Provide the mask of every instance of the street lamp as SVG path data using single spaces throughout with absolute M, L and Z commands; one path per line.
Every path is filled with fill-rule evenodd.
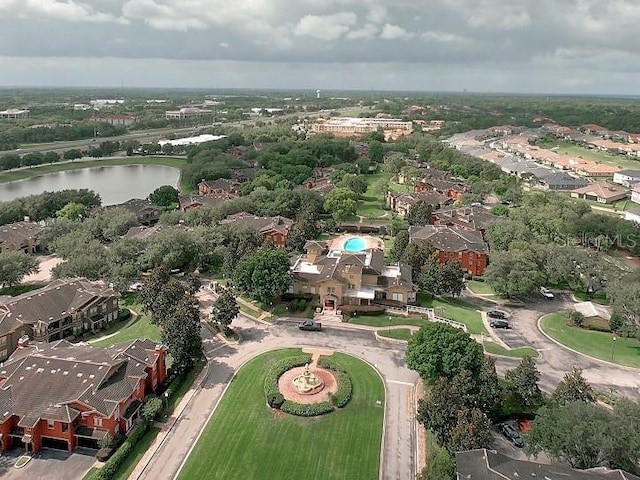
M 614 355 L 616 342 L 616 338 L 614 335 L 612 338 L 612 344 L 611 359 L 612 363 L 614 360 Z

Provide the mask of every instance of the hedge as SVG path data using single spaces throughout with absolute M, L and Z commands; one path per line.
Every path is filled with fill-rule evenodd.
M 341 305 L 339 308 L 343 313 L 351 316 L 359 314 L 362 315 L 368 315 L 372 316 L 379 315 L 383 315 L 385 312 L 385 307 L 381 305 Z
M 326 401 L 308 404 L 302 404 L 287 400 L 285 400 L 281 407 L 281 410 L 286 413 L 293 415 L 305 417 L 309 417 L 323 415 L 331 412 L 335 409 L 330 403 Z
M 330 395 L 330 399 L 333 405 L 339 408 L 343 408 L 350 401 L 352 394 L 352 383 L 349 375 L 345 369 L 328 357 L 322 356 L 318 359 L 318 366 L 327 369 L 332 370 L 335 374 L 338 385 L 336 392 Z
M 293 368 L 301 366 L 311 362 L 311 355 L 305 354 L 295 356 L 287 357 L 276 362 L 269 370 L 265 377 L 264 387 L 266 400 L 270 407 L 274 408 L 278 408 L 283 405 L 284 399 L 281 394 L 278 387 L 278 380 L 283 373 Z
M 149 424 L 146 422 L 142 422 L 133 429 L 127 439 L 110 458 L 99 471 L 98 476 L 98 480 L 112 480 L 119 469 L 125 460 L 131 453 L 134 447 L 142 438 L 149 429 Z
M 162 399 L 154 395 L 150 395 L 141 409 L 141 415 L 145 420 L 149 422 L 153 422 L 157 418 L 164 407 L 164 403 Z
M 122 321 L 127 320 L 132 316 L 131 311 L 127 308 L 122 308 L 118 313 L 118 321 Z

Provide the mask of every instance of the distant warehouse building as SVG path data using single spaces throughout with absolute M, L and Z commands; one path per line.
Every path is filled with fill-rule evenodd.
M 95 116 L 95 122 L 108 123 L 114 126 L 128 126 L 133 125 L 136 121 L 136 117 L 132 115 L 128 114 L 104 114 Z
M 0 118 L 7 119 L 19 119 L 28 118 L 30 114 L 30 109 L 7 109 L 9 110 L 0 111 Z
M 403 121 L 400 119 L 376 118 L 339 117 L 334 117 L 327 120 L 323 119 L 319 119 L 312 127 L 312 133 L 317 134 L 322 134 L 326 133 L 341 137 L 357 136 L 380 130 L 402 132 L 402 134 L 410 134 L 413 129 L 413 123 Z
M 197 108 L 199 107 L 183 107 L 178 110 L 166 111 L 166 120 L 176 119 L 180 120 L 185 119 L 190 119 L 204 117 L 209 116 L 213 113 L 212 110 Z

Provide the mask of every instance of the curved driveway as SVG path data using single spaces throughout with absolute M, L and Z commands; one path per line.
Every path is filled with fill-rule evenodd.
M 414 407 L 414 386 L 418 378 L 416 373 L 406 368 L 404 358 L 405 346 L 376 341 L 372 331 L 328 327 L 322 332 L 302 332 L 293 324 L 264 325 L 240 319 L 233 322 L 242 330 L 243 342 L 237 346 L 218 345 L 214 339 L 205 340 L 205 348 L 211 358 L 208 369 L 194 395 L 179 415 L 175 424 L 167 423 L 156 440 L 158 447 L 152 455 L 151 449 L 129 479 L 160 480 L 174 478 L 201 430 L 205 425 L 233 374 L 246 361 L 267 350 L 291 347 L 311 347 L 341 351 L 360 357 L 375 366 L 384 378 L 386 390 L 384 450 L 381 479 L 402 480 L 414 478 L 416 459 Z

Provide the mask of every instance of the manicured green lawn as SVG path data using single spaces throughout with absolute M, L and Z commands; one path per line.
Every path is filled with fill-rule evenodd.
M 553 339 L 572 349 L 590 356 L 611 362 L 634 367 L 640 367 L 640 342 L 634 338 L 628 338 L 614 337 L 612 334 L 588 330 L 568 325 L 562 314 L 548 314 L 541 320 L 540 325 L 543 331 Z
M 481 315 L 477 310 L 478 307 L 472 303 L 457 299 L 441 298 L 432 298 L 428 295 L 421 292 L 417 294 L 418 305 L 433 308 L 437 316 L 443 317 L 465 324 L 470 334 L 488 333 L 482 321 Z
M 135 322 L 128 327 L 121 330 L 115 335 L 106 339 L 91 343 L 92 345 L 100 347 L 108 347 L 117 343 L 145 338 L 159 342 L 161 338 L 161 333 L 159 327 L 151 323 L 149 317 L 143 314 L 140 314 Z
M 412 332 L 410 329 L 402 328 L 396 328 L 398 329 L 382 330 L 377 332 L 379 336 L 400 340 L 407 341 L 411 338 Z
M 167 157 L 161 156 L 155 157 L 151 156 L 147 157 L 137 157 L 133 157 L 110 159 L 99 159 L 88 161 L 80 161 L 74 162 L 42 165 L 32 168 L 0 173 L 0 183 L 23 179 L 29 177 L 62 171 L 72 170 L 93 167 L 138 164 L 148 164 L 169 166 L 177 168 L 181 168 L 188 162 L 183 158 Z
M 262 314 L 257 309 L 250 307 L 247 305 L 243 303 L 238 302 L 238 305 L 240 309 L 240 311 L 251 316 L 256 317 L 258 317 Z
M 550 148 L 559 147 L 557 153 L 564 155 L 568 155 L 590 160 L 612 166 L 616 166 L 622 169 L 638 169 L 640 166 L 640 161 L 631 159 L 623 155 L 617 155 L 608 153 L 579 146 L 567 141 L 554 140 L 551 142 L 547 142 L 541 145 L 544 148 Z
M 609 305 L 609 300 L 603 292 L 597 292 L 591 299 L 587 293 L 580 291 L 574 292 L 575 298 L 581 301 L 591 301 L 598 304 L 603 305 Z
M 474 293 L 478 294 L 487 295 L 495 295 L 495 293 L 491 287 L 487 283 L 474 280 L 471 280 L 466 282 L 467 287 Z
M 331 357 L 349 370 L 353 385 L 353 397 L 345 408 L 321 417 L 309 418 L 295 417 L 273 411 L 266 406 L 263 387 L 265 374 L 273 363 L 282 358 L 301 353 L 296 348 L 264 353 L 247 363 L 234 379 L 187 461 L 178 479 L 243 480 L 321 479 L 368 480 L 378 478 L 384 407 L 376 404 L 376 400 L 384 400 L 384 388 L 380 377 L 365 362 L 337 352 Z
M 361 315 L 349 316 L 345 315 L 345 322 L 361 325 L 366 325 L 374 327 L 392 327 L 398 325 L 406 325 L 421 326 L 429 322 L 421 317 L 407 317 L 401 316 L 379 315 L 375 316 Z
M 515 349 L 507 349 L 498 344 L 488 341 L 484 341 L 484 349 L 486 353 L 505 356 L 518 358 L 522 358 L 526 356 L 532 357 L 534 358 L 539 356 L 538 352 L 534 349 L 528 347 L 524 347 Z

